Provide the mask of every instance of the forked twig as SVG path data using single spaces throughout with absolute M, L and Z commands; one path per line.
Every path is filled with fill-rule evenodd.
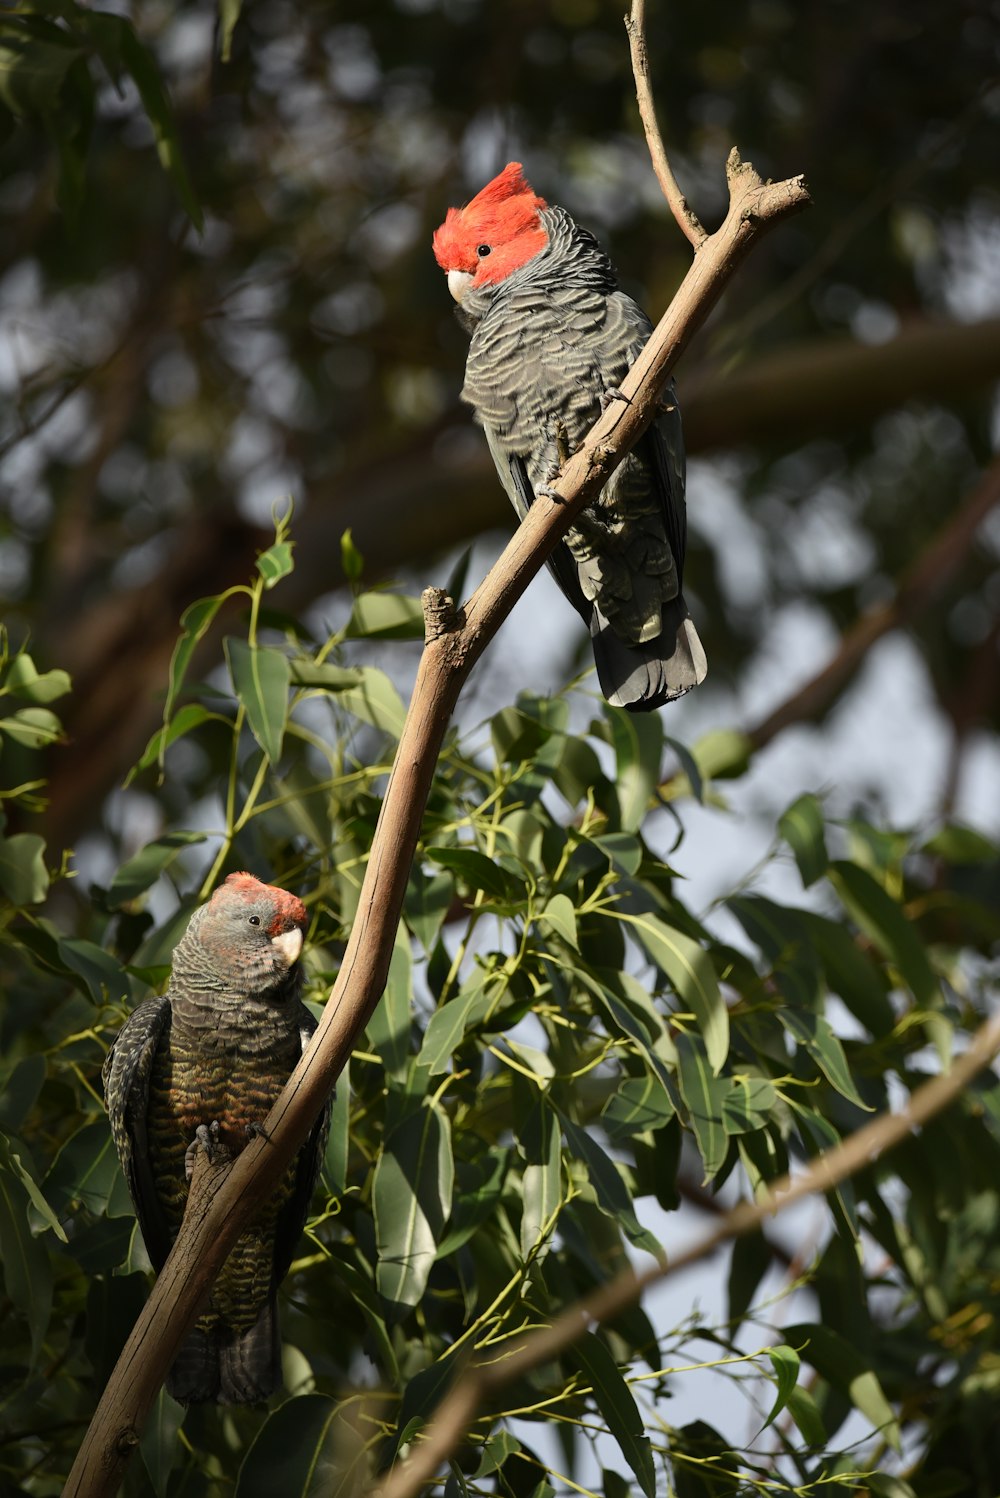
M 624 21 L 628 37 L 639 113 L 646 137 L 654 172 L 677 223 L 696 251 L 709 238 L 706 231 L 689 205 L 676 180 L 668 159 L 658 124 L 650 77 L 645 34 L 645 0 L 632 0 L 631 10 Z

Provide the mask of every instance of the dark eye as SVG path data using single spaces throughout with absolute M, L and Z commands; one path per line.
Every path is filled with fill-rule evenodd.
M 259 926 L 261 922 L 260 921 L 260 917 L 256 915 L 252 915 L 248 917 L 249 923 L 254 926 Z
M 477 247 L 477 255 L 481 258 L 488 256 L 491 252 L 491 246 L 487 244 L 483 244 Z

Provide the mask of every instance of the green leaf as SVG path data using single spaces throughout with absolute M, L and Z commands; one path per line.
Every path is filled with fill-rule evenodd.
M 472 1475 L 472 1481 L 478 1481 L 498 1471 L 510 1456 L 522 1450 L 521 1443 L 508 1431 L 502 1429 L 489 1436 L 483 1446 L 481 1459 L 478 1467 Z
M 855 864 L 837 860 L 830 867 L 830 877 L 845 907 L 860 927 L 894 964 L 920 1004 L 926 1008 L 934 1008 L 940 1001 L 940 984 L 932 969 L 924 947 L 915 929 L 899 906 L 873 876 Z
M 123 64 L 134 80 L 153 131 L 160 162 L 167 174 L 181 203 L 196 229 L 201 232 L 203 225 L 202 211 L 188 176 L 168 95 L 152 55 L 139 40 L 129 23 L 121 19 L 118 46 Z M 117 19 L 105 14 L 102 18 L 106 26 Z
M 703 736 L 691 749 L 701 777 L 706 780 L 737 777 L 743 774 L 749 763 L 753 748 L 752 743 L 748 736 L 735 730 L 725 729 L 715 729 Z
M 491 738 L 494 752 L 498 764 L 508 763 L 515 764 L 532 758 L 541 746 L 550 736 L 550 730 L 534 716 L 528 714 L 513 706 L 507 706 L 490 719 Z
M 642 863 L 643 848 L 639 838 L 627 833 L 604 833 L 588 840 L 606 855 L 612 867 L 631 877 L 637 873 Z
M 196 648 L 211 627 L 219 610 L 234 592 L 240 590 L 234 589 L 196 601 L 185 610 L 180 619 L 182 631 L 174 648 L 168 674 L 168 685 L 163 715 L 164 727 L 169 725 L 175 704 L 185 679 L 187 671 Z M 159 759 L 161 771 L 167 740 L 160 746 Z
M 397 1077 L 405 1073 L 409 1060 L 409 1046 L 412 1002 L 412 962 L 405 928 L 399 927 L 394 944 L 385 992 L 366 1026 L 366 1034 L 373 1049 L 377 1052 L 389 1074 Z
M 681 1093 L 702 1157 L 706 1181 L 711 1180 L 724 1163 L 728 1149 L 728 1138 L 723 1120 L 723 1106 L 730 1092 L 729 1079 L 715 1076 L 708 1065 L 704 1046 L 699 1036 L 678 1034 L 675 1038 L 678 1060 L 678 1074 Z
M 807 1050 L 834 1088 L 855 1105 L 867 1111 L 873 1111 L 862 1100 L 854 1084 L 842 1044 L 823 1015 L 784 1008 L 778 1014 L 784 1026 Z
M 36 833 L 20 833 L 8 838 L 0 836 L 0 892 L 17 908 L 43 902 L 48 892 L 50 880 L 44 859 L 45 840 Z
M 728 1310 L 729 1330 L 733 1335 L 746 1315 L 761 1281 L 770 1268 L 773 1261 L 771 1248 L 761 1232 L 753 1232 L 739 1237 L 734 1241 L 728 1277 Z
M 0 1137 L 0 1167 L 14 1174 L 20 1181 L 35 1211 L 42 1220 L 44 1228 L 51 1229 L 64 1244 L 68 1241 L 66 1232 L 36 1183 L 33 1164 L 30 1170 L 25 1162 L 31 1160 L 26 1148 L 21 1142 Z
M 700 945 L 685 934 L 671 927 L 651 913 L 626 918 L 636 931 L 650 958 L 667 976 L 680 1000 L 694 1015 L 703 1039 L 708 1060 L 715 1075 L 721 1070 L 729 1051 L 729 1016 L 710 957 Z
M 59 95 L 68 70 L 82 53 L 79 45 L 55 26 L 47 26 L 42 34 L 35 27 L 33 34 L 18 27 L 14 17 L 5 20 L 0 39 L 0 101 L 17 118 L 33 115 L 47 115 L 57 107 Z
M 207 839 L 205 833 L 187 831 L 177 831 L 164 835 L 148 844 L 119 868 L 113 877 L 108 892 L 108 903 L 113 910 L 133 900 L 152 886 L 160 876 L 175 860 L 184 848 L 202 843 Z
M 181 1449 L 177 1437 L 186 1413 L 186 1407 L 175 1400 L 161 1387 L 154 1404 L 143 1425 L 140 1440 L 140 1448 L 144 1464 L 157 1498 L 166 1498 L 170 1474 L 180 1454 Z
M 336 1195 L 342 1194 L 346 1188 L 348 1175 L 350 1106 L 350 1058 L 338 1078 L 332 1101 L 329 1132 L 324 1160 L 324 1172 L 332 1192 Z
M 898 1453 L 900 1449 L 900 1431 L 893 1411 L 872 1368 L 856 1346 L 827 1326 L 814 1324 L 799 1324 L 785 1328 L 787 1342 L 798 1345 L 801 1357 L 835 1388 L 847 1398 Z
M 1000 846 L 976 829 L 957 823 L 952 823 L 944 826 L 924 843 L 922 851 L 953 864 L 966 865 L 990 864 L 1000 858 Z
M 395 1306 L 415 1306 L 422 1297 L 451 1204 L 454 1176 L 449 1117 L 438 1105 L 428 1101 L 393 1130 L 380 1154 L 375 1168 L 372 1193 L 378 1255 L 377 1282 L 379 1293 Z
M 71 691 L 71 680 L 67 672 L 60 670 L 51 670 L 40 674 L 28 654 L 21 652 L 10 661 L 3 683 L 3 690 L 36 704 L 47 704 Z
M 427 1069 L 429 1076 L 433 1077 L 448 1069 L 453 1055 L 470 1028 L 484 1018 L 490 1009 L 496 984 L 478 968 L 469 977 L 454 997 L 435 1011 L 428 1022 L 418 1058 L 418 1065 Z
M 888 1035 L 894 1027 L 895 1017 L 887 994 L 885 981 L 866 953 L 861 950 L 853 934 L 841 923 L 830 920 L 813 912 L 802 910 L 797 915 L 807 940 L 821 963 L 828 985 L 843 1001 L 852 1014 L 878 1039 Z
M 551 896 L 542 912 L 541 919 L 546 923 L 572 948 L 578 950 L 578 943 L 575 907 L 567 895 L 558 893 Z
M 29 749 L 44 748 L 58 743 L 62 738 L 62 729 L 59 719 L 45 707 L 27 707 L 0 719 L 0 732 L 17 743 Z
M 591 1386 L 597 1406 L 611 1434 L 617 1442 L 625 1459 L 635 1476 L 646 1498 L 655 1498 L 656 1485 L 651 1443 L 645 1433 L 641 1416 L 634 1397 L 608 1347 L 594 1333 L 587 1331 L 573 1346 L 573 1355 Z
M 242 0 L 219 0 L 219 16 L 220 20 L 219 37 L 220 58 L 223 63 L 228 63 L 231 59 L 231 50 L 233 34 L 242 9 Z M 344 534 L 350 535 L 349 531 Z
M 777 1100 L 777 1095 L 772 1083 L 764 1077 L 743 1075 L 729 1079 L 729 1088 L 722 1099 L 722 1121 L 727 1134 L 734 1135 L 746 1133 L 764 1127 Z
M 68 1139 L 59 1151 L 44 1181 L 45 1195 L 56 1211 L 62 1213 L 74 1203 L 80 1203 L 97 1216 L 104 1211 L 119 1173 L 119 1168 L 107 1120 L 103 1118 L 86 1124 Z
M 524 895 L 524 884 L 510 872 L 476 849 L 431 846 L 426 849 L 426 856 L 432 861 L 456 873 L 471 891 L 481 890 L 486 894 L 502 900 Z
M 354 599 L 352 611 L 345 633 L 345 638 L 424 639 L 424 617 L 420 599 L 390 592 L 362 592 Z
M 525 1261 L 535 1251 L 541 1259 L 562 1199 L 562 1179 L 560 1133 L 555 1115 L 543 1098 L 532 1107 L 523 1127 L 517 1130 L 526 1163 L 522 1179 L 522 1193 L 523 1203 L 520 1236 L 521 1252 Z
M 162 763 L 168 746 L 208 721 L 223 723 L 228 729 L 231 725 L 229 719 L 217 713 L 211 712 L 200 704 L 192 703 L 181 707 L 170 721 L 162 725 L 151 737 L 142 755 L 127 777 L 126 785 L 130 784 L 138 773 L 156 763 Z
M 344 1476 L 339 1460 L 336 1425 L 340 1409 L 338 1400 L 314 1392 L 289 1399 L 266 1418 L 247 1450 L 238 1474 L 234 1498 L 271 1498 L 280 1493 L 283 1498 L 328 1498 Z
M 281 651 L 272 648 L 251 646 L 246 641 L 233 637 L 228 637 L 223 641 L 234 691 L 244 707 L 251 730 L 270 763 L 275 766 L 280 760 L 287 717 L 290 668 L 287 656 Z
M 25 1318 L 30 1332 L 32 1365 L 38 1357 L 46 1336 L 51 1315 L 53 1291 L 52 1271 L 47 1250 L 31 1233 L 28 1220 L 29 1197 L 21 1176 L 0 1160 L 0 1269 L 8 1298 Z
M 437 1259 L 444 1259 L 469 1240 L 485 1222 L 495 1217 L 502 1197 L 510 1155 L 510 1149 L 495 1147 L 480 1162 L 481 1176 L 477 1183 L 456 1199 L 453 1205 L 450 1227 L 438 1246 Z
M 294 542 L 284 541 L 277 541 L 257 556 L 256 567 L 263 580 L 265 589 L 270 590 L 294 570 L 293 550 Z
M 342 566 L 346 579 L 353 584 L 358 582 L 363 574 L 364 566 L 364 558 L 354 543 L 352 529 L 348 528 L 341 534 L 340 545 Z
M 624 1182 L 615 1164 L 600 1145 L 592 1138 L 586 1129 L 562 1115 L 562 1125 L 568 1146 L 574 1156 L 585 1165 L 600 1210 L 619 1223 L 633 1244 L 659 1258 L 663 1257 L 662 1246 L 651 1232 L 640 1224 L 635 1214 L 632 1202 Z
M 396 739 L 400 737 L 406 717 L 406 711 L 398 692 L 386 673 L 374 667 L 364 667 L 360 669 L 358 683 L 339 689 L 339 701 L 353 716 Z
M 704 804 L 704 786 L 696 759 L 687 746 L 672 737 L 665 735 L 664 742 L 675 754 L 683 772 L 687 777 L 692 794 L 697 802 Z
M 813 1396 L 806 1388 L 798 1385 L 790 1393 L 788 1399 L 789 1412 L 807 1445 L 819 1448 L 825 1447 L 827 1443 L 827 1434 L 822 1416 Z
M 616 787 L 618 796 L 622 831 L 631 832 L 638 829 L 653 798 L 659 781 L 663 741 L 662 723 L 657 713 L 637 714 L 606 705 L 604 711 L 609 724 L 617 763 Z
M 776 1397 L 762 1428 L 762 1432 L 769 1427 L 785 1408 L 798 1380 L 800 1365 L 799 1355 L 792 1347 L 784 1345 L 765 1349 L 771 1362 L 777 1385 Z
M 817 798 L 809 793 L 796 799 L 781 816 L 778 824 L 780 832 L 793 851 L 805 889 L 817 881 L 826 871 L 829 861 L 825 840 L 825 829 L 822 808 Z
M 454 899 L 455 886 L 453 877 L 447 872 L 432 874 L 415 865 L 411 873 L 404 901 L 403 914 L 407 924 L 428 954 L 432 951 L 440 933 L 441 927 Z
M 601 1121 L 613 1141 L 664 1127 L 675 1114 L 674 1106 L 662 1081 L 657 1076 L 648 1074 L 640 1078 L 628 1078 L 619 1085 L 602 1110 Z

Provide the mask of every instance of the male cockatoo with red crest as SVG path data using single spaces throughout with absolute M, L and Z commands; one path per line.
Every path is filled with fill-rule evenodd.
M 652 324 L 635 302 L 618 288 L 611 263 L 591 234 L 557 206 L 550 206 L 531 189 L 518 162 L 511 162 L 462 209 L 451 208 L 432 243 L 471 340 L 462 397 L 475 408 L 504 488 L 520 518 L 578 447 L 649 338 Z M 686 532 L 684 448 L 680 418 L 671 384 L 665 393 L 665 409 L 615 471 L 597 499 L 582 511 L 550 558 L 549 567 L 566 596 L 590 627 L 600 685 L 612 705 L 648 712 L 685 693 L 704 679 L 707 661 L 681 592 Z

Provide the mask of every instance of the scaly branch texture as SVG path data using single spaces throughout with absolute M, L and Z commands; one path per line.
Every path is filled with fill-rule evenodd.
M 556 1356 L 595 1324 L 612 1320 L 636 1303 L 647 1288 L 709 1257 L 726 1242 L 761 1228 L 762 1224 L 805 1196 L 830 1191 L 884 1154 L 951 1103 L 978 1072 L 990 1063 L 1000 1049 L 1000 1017 L 999 1013 L 979 1027 L 969 1047 L 946 1074 L 934 1078 L 915 1091 L 900 1113 L 884 1113 L 840 1144 L 816 1156 L 801 1174 L 783 1176 L 754 1202 L 742 1201 L 722 1216 L 712 1231 L 668 1263 L 659 1263 L 638 1274 L 629 1270 L 564 1311 L 550 1326 L 506 1344 L 503 1354 L 494 1361 L 467 1365 L 453 1383 L 425 1437 L 385 1481 L 372 1490 L 381 1498 L 414 1498 L 461 1441 L 478 1408 L 497 1390 Z

